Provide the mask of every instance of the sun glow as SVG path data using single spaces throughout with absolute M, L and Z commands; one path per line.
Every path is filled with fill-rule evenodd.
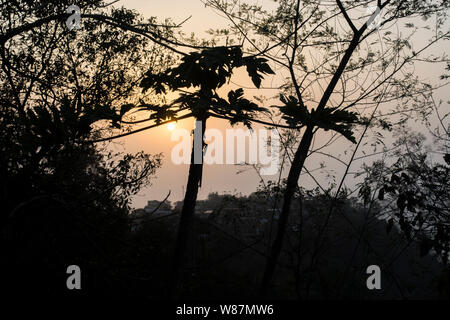
M 169 122 L 171 123 L 168 123 L 167 127 L 169 131 L 173 131 L 176 127 L 176 124 L 173 122 Z

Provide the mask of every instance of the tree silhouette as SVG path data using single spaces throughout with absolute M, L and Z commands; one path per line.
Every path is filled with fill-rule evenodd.
M 65 25 L 67 2 L 37 1 L 2 1 L 0 19 L 2 26 L 0 48 L 1 62 L 0 91 L 0 169 L 1 197 L 3 209 L 1 214 L 2 242 L 2 265 L 11 276 L 11 284 L 19 292 L 25 290 L 15 280 L 27 287 L 27 280 L 34 281 L 33 276 L 19 278 L 24 265 L 35 263 L 44 275 L 60 270 L 77 261 L 95 269 L 105 268 L 106 263 L 102 254 L 115 245 L 104 238 L 124 235 L 128 227 L 127 215 L 130 208 L 131 196 L 147 185 L 161 163 L 160 155 L 114 153 L 105 146 L 95 146 L 88 141 L 120 125 L 120 106 L 136 97 L 136 88 L 146 67 L 153 64 L 163 68 L 170 60 L 159 45 L 155 45 L 147 38 L 98 21 L 83 21 L 83 30 L 71 31 Z M 99 15 L 133 25 L 143 21 L 137 14 L 124 8 Z M 85 11 L 101 10 L 99 1 L 80 2 Z M 52 290 L 57 283 L 49 282 L 48 287 Z
M 432 164 L 424 148 L 424 136 L 413 132 L 402 131 L 396 143 L 398 147 L 390 156 L 394 162 L 390 165 L 384 161 L 377 161 L 371 166 L 365 168 L 366 177 L 360 193 L 363 198 L 374 192 L 378 192 L 378 200 L 385 206 L 384 215 L 389 224 L 388 233 L 395 227 L 401 230 L 407 240 L 420 243 L 420 255 L 425 256 L 431 251 L 440 258 L 444 265 L 448 263 L 450 249 L 449 244 L 449 222 L 450 214 L 448 204 L 450 189 L 448 184 L 450 171 L 448 155 L 444 156 L 443 163 Z
M 288 176 L 277 232 L 261 283 L 261 296 L 267 293 L 281 249 L 294 193 L 307 157 L 312 153 L 311 146 L 316 133 L 321 129 L 335 131 L 355 143 L 354 132 L 358 123 L 365 124 L 374 119 L 360 112 L 376 109 L 381 104 L 385 104 L 395 99 L 403 100 L 404 105 L 411 104 L 419 112 L 431 103 L 422 93 L 432 91 L 435 87 L 425 84 L 411 77 L 412 71 L 405 78 L 401 73 L 429 48 L 437 42 L 448 38 L 448 32 L 443 29 L 449 4 L 445 1 L 356 1 L 333 1 L 329 3 L 296 0 L 280 2 L 276 9 L 270 11 L 258 6 L 244 4 L 239 6 L 230 1 L 207 0 L 207 4 L 226 16 L 230 21 L 229 36 L 247 44 L 243 47 L 267 58 L 291 74 L 289 80 L 279 88 L 285 92 L 281 97 L 281 116 L 292 125 L 304 127 L 299 144 L 295 150 Z M 420 28 L 411 23 L 405 26 L 411 30 L 409 37 L 394 33 L 388 28 L 403 19 L 420 16 L 426 20 L 436 14 L 438 35 L 431 34 L 429 43 L 418 49 L 412 49 L 409 39 Z M 388 29 L 377 41 L 375 35 L 384 29 Z M 424 57 L 423 61 L 433 62 L 431 58 Z M 374 6 L 370 12 L 366 9 L 370 5 Z M 367 81 L 360 82 L 363 74 Z M 380 23 L 374 27 L 381 15 Z M 445 58 L 434 61 L 445 62 Z M 358 108 L 365 104 L 367 108 Z
M 216 47 L 188 54 L 182 57 L 180 64 L 161 73 L 154 74 L 151 69 L 142 80 L 141 85 L 145 91 L 152 87 L 158 93 L 164 93 L 168 90 L 174 91 L 185 90 L 180 96 L 168 105 L 140 105 L 138 110 L 152 112 L 149 118 L 154 119 L 157 123 L 166 120 L 176 120 L 179 113 L 188 112 L 188 116 L 194 117 L 197 124 L 194 135 L 188 179 L 180 221 L 173 262 L 169 288 L 171 296 L 177 292 L 180 273 L 182 269 L 188 240 L 195 211 L 195 206 L 199 187 L 201 183 L 203 166 L 203 138 L 206 127 L 206 122 L 209 117 L 216 117 L 229 120 L 231 124 L 242 123 L 250 128 L 252 120 L 256 120 L 257 113 L 265 110 L 244 97 L 243 89 L 231 90 L 228 94 L 227 99 L 221 98 L 217 92 L 230 78 L 234 69 L 241 67 L 245 67 L 255 86 L 259 88 L 263 75 L 274 73 L 264 59 L 253 56 L 243 57 L 240 47 Z M 194 92 L 186 92 L 189 88 L 194 88 Z

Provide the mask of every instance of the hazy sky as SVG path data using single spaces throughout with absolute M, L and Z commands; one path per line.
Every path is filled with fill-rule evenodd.
M 183 191 L 187 181 L 189 165 L 174 165 L 171 160 L 171 150 L 178 143 L 170 140 L 172 132 L 168 130 L 167 125 L 157 128 L 142 132 L 123 139 L 117 140 L 122 146 L 116 146 L 117 150 L 129 152 L 138 152 L 142 150 L 153 155 L 162 152 L 165 156 L 162 168 L 159 169 L 151 187 L 143 189 L 134 199 L 133 206 L 137 208 L 145 205 L 148 200 L 162 200 L 171 191 L 170 201 L 180 201 L 184 195 Z M 209 8 L 205 8 L 200 0 L 121 0 L 120 4 L 137 10 L 145 16 L 156 16 L 160 19 L 171 18 L 176 22 L 180 22 L 191 16 L 189 20 L 183 25 L 183 31 L 188 34 L 194 32 L 199 35 L 204 35 L 203 31 L 213 28 L 226 27 L 227 21 L 216 14 Z M 260 180 L 256 172 L 251 168 L 233 165 L 204 165 L 203 183 L 199 193 L 199 199 L 205 198 L 207 194 L 214 191 L 221 192 L 239 192 L 247 194 L 256 190 Z M 348 157 L 349 143 L 342 143 L 345 139 L 340 137 L 338 142 L 329 149 L 336 156 L 340 157 L 344 160 Z M 208 119 L 207 128 L 213 128 L 223 131 L 227 128 L 231 128 L 227 121 L 216 119 Z M 254 95 L 274 96 L 277 92 L 273 90 L 246 90 L 246 95 L 250 98 Z M 232 78 L 234 82 L 244 86 L 253 87 L 243 71 Z M 319 166 L 320 161 L 326 161 L 325 157 L 317 157 L 307 160 L 306 167 L 310 170 L 316 170 Z M 194 126 L 194 119 L 188 119 L 179 122 L 176 127 L 192 130 Z M 435 78 L 438 74 L 436 70 L 428 66 L 419 72 Z M 316 137 L 316 146 L 328 140 L 331 133 L 322 133 Z M 301 185 L 310 187 L 315 186 L 313 181 L 305 174 Z M 336 163 L 331 163 L 331 168 L 336 170 L 338 180 L 342 171 Z M 331 183 L 332 179 L 328 179 L 323 174 L 321 182 Z M 351 169 L 359 169 L 362 160 L 354 164 Z M 267 77 L 265 83 L 269 83 L 276 78 Z M 442 99 L 448 99 L 449 95 L 445 92 Z M 274 2 L 265 0 L 258 3 L 273 3 Z M 266 176 L 266 180 L 277 176 Z M 255 125 L 256 129 L 261 127 Z
M 162 152 L 166 155 L 162 168 L 158 170 L 156 178 L 151 187 L 143 189 L 135 199 L 133 204 L 136 208 L 144 206 L 148 200 L 162 199 L 171 191 L 170 200 L 175 201 L 181 200 L 184 196 L 183 190 L 187 181 L 189 165 L 174 165 L 170 158 L 171 150 L 178 142 L 171 142 L 171 132 L 164 126 L 136 134 L 130 137 L 118 140 L 124 146 L 117 149 L 129 152 L 137 152 L 141 150 L 153 154 Z M 194 32 L 201 35 L 205 30 L 226 26 L 226 20 L 216 15 L 211 9 L 207 8 L 198 0 L 169 0 L 165 1 L 157 0 L 124 0 L 119 3 L 137 10 L 145 16 L 157 16 L 159 20 L 170 16 L 175 22 L 180 22 L 192 16 L 183 26 L 183 31 L 188 34 Z M 199 192 L 199 199 L 205 198 L 210 192 L 241 192 L 245 194 L 255 191 L 260 179 L 253 169 L 240 166 L 225 165 L 205 165 L 204 170 L 202 187 Z M 232 128 L 227 121 L 218 119 L 208 119 L 207 128 L 213 128 L 223 131 L 227 128 Z M 176 127 L 192 130 L 194 126 L 194 119 L 186 119 L 178 123 Z M 233 79 L 238 83 L 248 86 L 252 86 L 250 81 L 242 74 Z M 246 90 L 248 94 L 262 94 L 256 90 Z M 274 95 L 274 91 L 268 94 Z M 261 126 L 255 126 L 256 130 Z M 239 174 L 243 169 L 247 170 Z

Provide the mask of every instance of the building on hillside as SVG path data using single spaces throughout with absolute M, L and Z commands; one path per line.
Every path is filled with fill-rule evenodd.
M 160 201 L 154 200 L 150 200 L 144 208 L 145 213 L 157 216 L 159 216 L 173 213 L 172 212 L 172 207 L 170 201 L 167 200 L 161 203 Z

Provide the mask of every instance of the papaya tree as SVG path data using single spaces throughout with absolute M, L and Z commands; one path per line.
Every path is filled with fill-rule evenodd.
M 241 123 L 248 127 L 251 126 L 252 121 L 258 121 L 257 117 L 260 112 L 264 113 L 265 109 L 245 98 L 243 89 L 230 90 L 226 98 L 222 98 L 217 91 L 228 82 L 236 68 L 245 67 L 255 86 L 259 88 L 264 75 L 273 73 L 266 59 L 255 56 L 244 57 L 239 46 L 231 47 L 216 47 L 204 49 L 199 52 L 193 52 L 182 57 L 179 65 L 158 74 L 149 69 L 140 84 L 144 91 L 152 88 L 159 94 L 181 91 L 178 98 L 174 99 L 170 104 L 157 105 L 153 104 L 141 104 L 137 110 L 151 112 L 149 118 L 157 122 L 175 120 L 192 116 L 196 120 L 188 179 L 180 220 L 172 268 L 170 274 L 170 286 L 171 294 L 177 294 L 179 278 L 183 266 L 189 235 L 192 225 L 198 192 L 202 177 L 204 144 L 203 140 L 207 119 L 213 117 L 228 120 L 232 125 Z M 194 90 L 188 92 L 189 88 Z

